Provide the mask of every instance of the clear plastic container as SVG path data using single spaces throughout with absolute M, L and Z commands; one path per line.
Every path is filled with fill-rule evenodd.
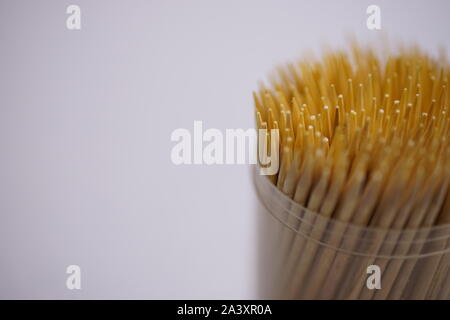
M 259 257 L 261 298 L 270 299 L 450 299 L 450 224 L 414 230 L 388 230 L 361 227 L 326 218 L 301 206 L 285 195 L 272 184 L 267 177 L 255 172 L 254 179 L 259 201 L 258 205 L 260 253 Z M 375 271 L 373 265 L 380 271 Z M 380 280 L 378 287 L 376 279 Z

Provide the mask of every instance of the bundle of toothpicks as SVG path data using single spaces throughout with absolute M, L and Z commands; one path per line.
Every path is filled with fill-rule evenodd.
M 291 202 L 318 216 L 308 222 L 288 214 L 284 222 L 290 228 L 281 228 L 277 237 L 276 282 L 281 297 L 293 299 L 415 299 L 450 298 L 450 256 L 447 252 L 450 245 L 448 233 L 435 238 L 435 230 L 442 232 L 450 223 L 450 161 L 449 68 L 445 57 L 433 58 L 416 46 L 402 48 L 392 53 L 379 54 L 375 49 L 352 45 L 351 50 L 328 51 L 319 59 L 312 58 L 278 68 L 269 85 L 262 85 L 254 95 L 257 129 L 278 130 L 280 167 L 277 174 L 267 177 L 281 193 L 290 198 Z M 367 284 L 367 266 L 378 266 L 381 272 L 381 288 L 369 288 Z

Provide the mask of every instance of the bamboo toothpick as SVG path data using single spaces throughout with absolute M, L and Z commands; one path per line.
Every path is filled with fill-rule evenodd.
M 287 298 L 355 298 L 370 299 L 403 298 L 409 295 L 409 279 L 414 275 L 419 282 L 414 285 L 420 298 L 445 295 L 450 289 L 438 282 L 434 270 L 443 274 L 450 263 L 448 256 L 441 255 L 423 265 L 420 258 L 392 261 L 376 257 L 381 254 L 419 256 L 427 249 L 427 245 L 416 245 L 417 238 L 425 235 L 420 231 L 401 234 L 402 230 L 417 230 L 450 223 L 450 88 L 448 81 L 450 70 L 445 61 L 433 59 L 417 48 L 404 49 L 382 61 L 373 50 L 362 49 L 355 45 L 352 49 L 353 56 L 342 51 L 325 53 L 323 62 L 306 61 L 280 69 L 278 77 L 272 81 L 272 88 L 263 88 L 254 94 L 257 128 L 280 128 L 280 172 L 270 178 L 279 190 L 310 212 L 318 214 L 307 222 L 288 215 L 288 223 L 297 231 L 279 229 L 279 248 L 283 256 L 277 269 L 283 274 L 280 281 Z M 386 285 L 382 291 L 369 291 L 365 288 L 366 264 L 378 264 L 382 270 Z M 347 236 L 351 225 L 380 230 L 369 244 L 358 242 L 359 237 L 364 237 L 364 231 Z M 327 242 L 331 247 L 370 253 L 369 257 L 359 259 L 322 246 L 320 242 Z M 349 270 L 359 275 L 354 282 L 346 281 Z M 441 250 L 449 249 L 450 241 L 440 245 Z M 392 230 L 398 230 L 397 237 L 390 234 Z M 428 274 L 417 274 L 421 268 Z M 424 236 L 432 237 L 431 231 Z

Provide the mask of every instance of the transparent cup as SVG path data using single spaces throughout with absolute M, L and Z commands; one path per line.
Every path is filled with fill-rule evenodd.
M 256 169 L 254 176 L 255 187 L 258 194 L 259 261 L 260 297 L 266 299 L 450 299 L 450 224 L 428 228 L 400 230 L 370 228 L 344 223 L 324 217 L 308 210 L 285 195 L 272 184 L 267 177 L 259 174 Z

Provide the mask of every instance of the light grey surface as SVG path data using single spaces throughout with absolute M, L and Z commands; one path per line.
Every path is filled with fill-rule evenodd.
M 342 46 L 346 33 L 353 33 L 365 41 L 381 34 L 366 29 L 366 7 L 371 4 L 380 5 L 382 12 L 382 31 L 394 39 L 413 40 L 430 49 L 448 44 L 450 1 L 196 1 L 0 1 L 0 298 L 255 298 L 255 198 L 247 166 L 174 166 L 170 160 L 170 132 L 181 127 L 192 129 L 193 120 L 203 120 L 205 128 L 248 128 L 252 126 L 252 90 L 274 65 L 299 56 L 304 49 L 320 47 L 323 43 Z M 82 9 L 82 31 L 68 31 L 65 26 L 66 6 L 77 3 Z M 82 290 L 68 291 L 65 286 L 65 267 L 75 263 L 82 268 Z

